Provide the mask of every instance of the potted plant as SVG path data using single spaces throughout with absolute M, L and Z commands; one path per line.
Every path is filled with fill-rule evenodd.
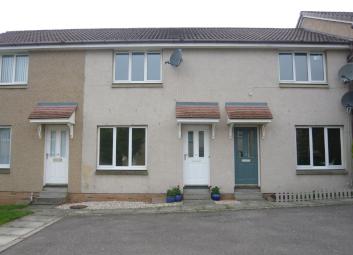
M 211 188 L 211 199 L 215 201 L 219 201 L 221 196 L 220 193 L 220 188 L 217 186 L 215 186 Z
M 175 194 L 175 201 L 178 202 L 182 201 L 182 197 L 183 199 L 182 195 L 179 185 L 173 189 Z
M 175 190 L 173 189 L 168 189 L 167 192 L 166 197 L 166 201 L 167 203 L 171 203 L 176 202 L 175 195 L 176 197 Z

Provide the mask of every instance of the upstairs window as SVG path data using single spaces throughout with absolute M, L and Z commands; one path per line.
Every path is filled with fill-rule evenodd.
M 343 153 L 342 140 L 342 128 L 338 127 L 297 127 L 296 130 L 297 154 L 297 169 L 339 169 L 343 168 L 343 158 L 342 151 Z
M 23 84 L 27 84 L 28 74 L 28 55 L 16 54 L 14 55 L 0 55 L 0 85 L 11 85 L 16 84 L 14 85 Z
M 324 53 L 303 53 L 300 52 L 296 53 L 279 53 L 280 82 L 297 83 L 326 83 L 325 58 Z
M 155 83 L 161 82 L 161 52 L 117 52 L 115 55 L 114 82 L 117 83 Z

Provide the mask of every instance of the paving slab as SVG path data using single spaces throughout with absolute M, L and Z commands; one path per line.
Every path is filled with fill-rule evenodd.
M 8 227 L 1 227 L 0 230 L 0 235 L 8 235 L 19 236 L 24 235 L 34 230 L 34 228 L 28 228 Z
M 0 246 L 4 246 L 9 243 L 13 241 L 18 238 L 18 236 L 4 235 L 0 235 Z
M 20 220 L 12 222 L 11 222 L 7 224 L 6 223 L 6 227 L 10 227 L 27 228 L 36 228 L 41 226 L 46 223 L 42 221 L 33 221 Z
M 22 218 L 21 220 L 27 221 L 42 222 L 49 222 L 55 219 L 56 218 L 58 217 L 54 216 L 50 216 L 36 215 L 30 215 L 32 216 L 27 216 Z

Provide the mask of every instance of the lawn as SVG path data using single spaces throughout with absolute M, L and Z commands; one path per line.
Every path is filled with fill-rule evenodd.
M 26 209 L 27 205 L 0 205 L 0 225 L 24 216 L 28 215 L 32 213 L 30 210 Z

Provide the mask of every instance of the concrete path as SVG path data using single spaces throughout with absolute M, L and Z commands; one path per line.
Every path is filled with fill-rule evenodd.
M 5 251 L 2 255 L 32 255 L 36 254 L 65 255 L 130 255 L 177 255 L 181 254 L 204 255 L 232 255 L 236 254 L 247 255 L 299 255 L 353 255 L 353 245 L 353 204 L 344 206 L 335 206 L 271 209 L 191 213 L 186 213 L 115 215 L 103 214 L 105 215 L 68 216 L 18 244 Z
M 48 216 L 44 209 L 38 212 L 28 216 L 26 216 L 16 220 L 0 226 L 0 253 L 8 248 L 30 236 L 38 232 L 48 226 L 56 222 L 62 218 L 61 214 L 51 212 Z

